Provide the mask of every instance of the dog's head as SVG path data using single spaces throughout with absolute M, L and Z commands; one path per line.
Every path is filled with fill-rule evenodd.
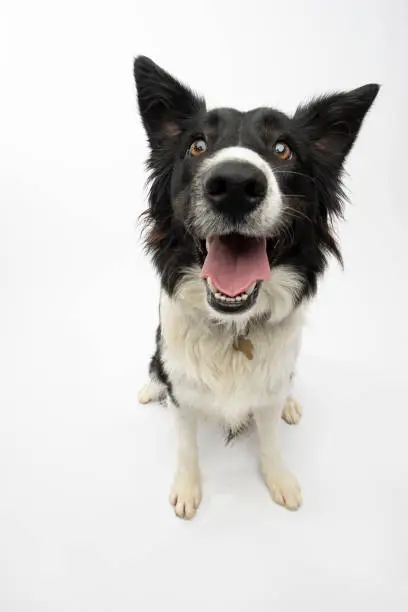
M 228 321 L 247 320 L 251 317 L 274 313 L 277 319 L 287 308 L 316 292 L 317 279 L 325 267 L 328 253 L 341 259 L 331 222 L 342 213 L 341 173 L 344 161 L 354 143 L 362 122 L 378 92 L 378 85 L 370 84 L 349 92 L 320 97 L 301 107 L 291 117 L 271 108 L 259 108 L 246 112 L 228 108 L 207 110 L 204 100 L 146 57 L 137 57 L 134 66 L 139 108 L 151 150 L 149 164 L 151 184 L 148 217 L 150 223 L 147 244 L 161 277 L 163 287 L 171 295 L 186 283 L 193 287 L 197 304 L 205 305 L 214 318 Z

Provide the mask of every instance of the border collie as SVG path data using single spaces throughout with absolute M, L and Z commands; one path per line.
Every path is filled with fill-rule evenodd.
M 245 112 L 230 108 L 207 109 L 203 99 L 147 57 L 138 56 L 134 63 L 138 107 L 150 148 L 148 167 L 150 174 L 149 207 L 145 214 L 147 223 L 146 246 L 162 282 L 155 355 L 150 362 L 150 381 L 138 396 L 141 404 L 166 398 L 176 417 L 178 437 L 178 460 L 170 501 L 178 517 L 193 518 L 201 501 L 201 482 L 197 442 L 197 421 L 199 416 L 214 417 L 232 438 L 253 419 L 258 432 L 260 471 L 273 500 L 288 509 L 297 510 L 302 503 L 300 486 L 281 458 L 278 440 L 278 427 L 281 416 L 287 423 L 298 423 L 302 408 L 291 395 L 291 380 L 300 346 L 305 311 L 330 256 L 342 261 L 332 222 L 343 214 L 342 165 L 380 88 L 372 83 L 351 91 L 322 96 L 298 108 L 292 117 L 272 108 L 258 108 Z

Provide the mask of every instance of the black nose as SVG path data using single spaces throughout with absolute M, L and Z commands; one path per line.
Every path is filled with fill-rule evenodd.
M 227 161 L 218 165 L 209 172 L 205 180 L 204 187 L 207 198 L 216 209 L 227 215 L 237 219 L 241 218 L 256 208 L 262 201 L 266 194 L 268 185 L 266 176 L 259 168 L 247 162 L 231 161 Z

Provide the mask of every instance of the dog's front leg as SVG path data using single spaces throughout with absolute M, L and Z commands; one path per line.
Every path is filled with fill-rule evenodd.
M 259 436 L 260 468 L 267 487 L 274 501 L 290 510 L 295 510 L 299 508 L 302 502 L 301 494 L 301 490 L 296 478 L 292 474 L 284 465 L 281 456 L 278 441 L 278 434 L 282 410 L 285 400 L 285 396 L 280 395 L 273 398 L 271 404 L 267 407 L 254 412 L 254 414 Z
M 177 467 L 170 497 L 170 502 L 174 509 L 177 516 L 186 519 L 191 519 L 195 515 L 201 500 L 201 478 L 199 466 L 197 438 L 197 418 L 195 413 L 191 409 L 180 406 L 176 406 L 170 399 L 169 401 L 175 415 L 178 443 L 178 452 Z

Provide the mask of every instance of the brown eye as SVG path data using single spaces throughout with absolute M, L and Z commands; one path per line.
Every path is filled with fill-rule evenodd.
M 278 141 L 275 145 L 274 150 L 275 152 L 280 158 L 281 159 L 285 161 L 289 160 L 293 158 L 293 153 L 290 148 L 286 143 L 282 141 Z
M 198 156 L 204 154 L 207 149 L 207 145 L 204 139 L 196 139 L 190 146 L 189 150 L 189 154 L 193 156 Z

